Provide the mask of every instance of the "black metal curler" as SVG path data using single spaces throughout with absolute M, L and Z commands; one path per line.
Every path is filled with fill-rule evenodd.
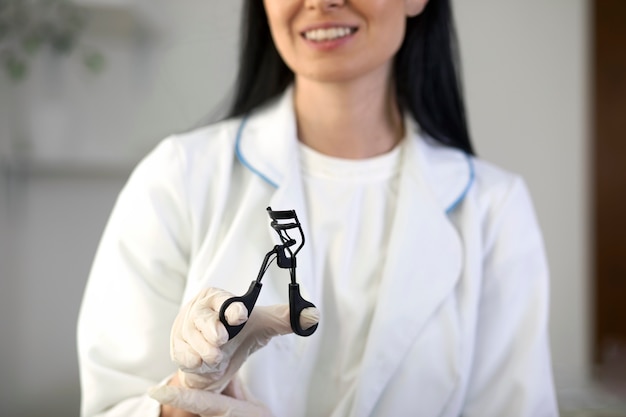
M 245 326 L 245 322 L 239 325 L 231 326 L 225 318 L 225 312 L 229 305 L 235 302 L 242 302 L 246 307 L 250 316 L 257 300 L 262 286 L 261 281 L 272 261 L 276 260 L 278 267 L 289 270 L 291 281 L 289 285 L 289 302 L 291 327 L 295 334 L 302 336 L 309 336 L 316 331 L 318 323 L 306 329 L 302 328 L 300 324 L 300 315 L 304 309 L 316 306 L 302 297 L 296 278 L 296 256 L 305 243 L 304 233 L 296 214 L 295 210 L 274 211 L 268 206 L 267 211 L 271 219 L 271 227 L 276 231 L 280 238 L 281 244 L 275 245 L 273 249 L 266 254 L 256 279 L 252 281 L 248 290 L 243 296 L 230 298 L 224 302 L 219 311 L 219 318 L 229 334 L 229 340 L 236 336 Z M 299 242 L 290 236 L 288 232 L 296 228 L 300 235 L 300 243 L 295 250 L 291 249 Z

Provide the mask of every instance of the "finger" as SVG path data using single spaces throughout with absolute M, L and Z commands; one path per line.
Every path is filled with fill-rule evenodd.
M 232 326 L 236 326 L 241 324 L 247 321 L 248 317 L 248 310 L 242 302 L 232 302 L 226 309 L 224 314 L 227 322 Z
M 279 335 L 285 335 L 293 332 L 291 326 L 289 305 L 274 305 L 272 306 L 260 306 L 255 308 L 249 321 L 249 326 L 255 329 L 254 332 L 259 332 L 265 336 L 268 340 L 272 337 Z M 314 307 L 308 307 L 303 309 L 300 315 L 300 324 L 303 329 L 307 329 L 319 322 L 320 313 L 318 309 Z
M 301 311 L 299 320 L 301 328 L 305 330 L 313 326 L 319 322 L 320 318 L 320 313 L 318 309 L 314 307 L 307 307 Z
M 214 298 L 216 294 L 221 294 L 226 292 L 212 288 L 208 288 L 201 291 L 192 302 L 187 310 L 182 323 L 179 326 L 181 336 L 189 346 L 197 352 L 198 354 L 209 366 L 220 361 L 223 358 L 219 347 L 228 340 L 228 335 L 224 326 L 219 323 L 218 313 L 210 307 L 210 300 Z
M 199 317 L 194 315 L 193 308 L 183 323 L 181 331 L 183 340 L 202 358 L 207 365 L 211 366 L 221 361 L 223 357 L 222 353 L 219 347 L 220 340 L 216 332 L 208 332 L 210 337 L 205 337 L 202 331 L 196 327 L 196 321 L 200 320 L 206 322 L 214 322 L 218 321 L 216 313 L 206 311 Z
M 195 327 L 212 346 L 221 346 L 227 342 L 229 337 L 228 333 L 224 325 L 220 322 L 219 317 L 216 313 L 212 312 L 211 313 L 206 312 L 197 315 L 193 320 L 193 323 Z
M 191 335 L 194 329 L 189 327 L 189 318 L 198 300 L 206 295 L 207 290 L 202 290 L 199 294 L 186 305 L 181 310 L 177 316 L 173 324 L 170 337 L 170 354 L 171 358 L 181 369 L 188 370 L 194 370 L 202 365 L 202 357 L 198 351 L 205 353 L 208 347 L 193 347 L 187 342 L 194 339 Z
M 231 298 L 235 297 L 232 293 L 218 288 L 208 288 L 203 298 L 199 300 L 199 304 L 204 308 L 209 308 L 218 313 L 222 305 L 225 301 Z
M 198 300 L 198 307 L 211 309 L 212 311 L 219 312 L 224 302 L 235 296 L 231 293 L 217 288 L 208 288 L 202 298 Z M 234 302 L 228 306 L 225 312 L 225 317 L 228 323 L 232 326 L 240 325 L 248 319 L 248 310 L 242 302 Z
M 254 331 L 262 334 L 268 339 L 274 336 L 292 333 L 290 318 L 289 305 L 258 306 L 253 311 L 248 324 L 246 327 L 250 327 L 250 330 L 255 329 Z
M 171 340 L 171 358 L 182 370 L 191 370 L 199 368 L 202 364 L 202 359 L 198 353 L 181 338 L 177 337 L 173 337 Z
M 197 313 L 194 322 L 195 327 L 202 333 L 209 343 L 215 346 L 223 346 L 229 339 L 229 335 L 224 325 L 219 319 L 219 315 L 211 309 L 206 309 Z M 228 306 L 225 314 L 228 322 L 231 326 L 241 324 L 247 320 L 247 310 L 242 302 L 235 302 Z
M 251 403 L 208 391 L 189 389 L 165 385 L 153 388 L 148 393 L 148 395 L 162 404 L 181 409 L 204 416 L 217 416 L 221 415 L 238 416 L 265 415 L 267 410 L 264 407 Z

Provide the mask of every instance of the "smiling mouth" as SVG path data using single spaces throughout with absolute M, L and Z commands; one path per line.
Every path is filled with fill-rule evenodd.
M 320 28 L 307 31 L 302 33 L 302 36 L 306 39 L 310 41 L 317 42 L 321 42 L 330 41 L 346 37 L 351 35 L 357 31 L 357 28 L 353 27 L 333 27 L 331 28 Z

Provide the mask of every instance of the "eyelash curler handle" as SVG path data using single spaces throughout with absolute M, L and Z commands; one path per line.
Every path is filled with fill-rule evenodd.
M 311 336 L 316 330 L 319 324 L 316 324 L 306 329 L 302 329 L 300 322 L 300 315 L 305 308 L 316 306 L 302 297 L 300 293 L 299 284 L 295 283 L 289 283 L 289 296 L 290 318 L 291 327 L 295 334 L 302 336 Z
M 300 324 L 300 315 L 305 308 L 316 306 L 302 297 L 296 279 L 296 255 L 304 245 L 305 237 L 295 211 L 296 210 L 274 211 L 268 206 L 267 211 L 272 220 L 271 227 L 279 234 L 282 244 L 274 246 L 272 250 L 267 253 L 259 271 L 257 279 L 252 282 L 246 294 L 240 297 L 232 297 L 225 301 L 219 312 L 219 318 L 229 334 L 229 340 L 236 336 L 244 327 L 247 321 L 237 326 L 232 326 L 226 321 L 225 310 L 234 302 L 242 302 L 246 307 L 250 316 L 257 300 L 262 286 L 260 282 L 269 265 L 273 261 L 269 258 L 274 254 L 279 268 L 290 269 L 291 281 L 289 288 L 290 325 L 294 333 L 300 336 L 309 336 L 315 332 L 318 326 L 316 324 L 304 330 Z M 287 234 L 287 230 L 298 228 L 301 238 L 299 246 L 294 250 L 289 248 L 298 242 Z M 292 220 L 292 223 L 279 223 L 279 220 Z
M 243 328 L 247 322 L 247 321 L 239 325 L 232 326 L 227 321 L 225 315 L 226 308 L 235 302 L 242 302 L 248 310 L 248 319 L 251 314 L 259 295 L 262 285 L 261 283 L 255 280 L 251 282 L 251 284 L 247 292 L 243 296 L 237 297 L 232 297 L 225 301 L 222 305 L 219 312 L 219 319 L 225 327 L 229 335 L 229 340 L 235 337 Z

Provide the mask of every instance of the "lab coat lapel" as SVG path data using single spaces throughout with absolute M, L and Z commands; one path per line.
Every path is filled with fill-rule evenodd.
M 426 168 L 419 156 L 418 138 L 414 137 L 405 145 L 404 161 L 400 181 L 396 213 L 391 232 L 393 238 L 388 248 L 380 290 L 380 300 L 376 308 L 364 355 L 362 373 L 356 395 L 354 415 L 359 416 L 370 415 L 386 385 L 427 322 L 443 300 L 452 290 L 460 276 L 462 251 L 460 240 L 455 229 L 445 214 L 445 210 L 422 171 Z M 438 415 L 450 392 L 442 390 L 440 397 L 424 399 L 425 408 L 432 406 L 433 410 L 424 410 L 423 415 Z M 417 394 L 420 387 L 414 387 Z

